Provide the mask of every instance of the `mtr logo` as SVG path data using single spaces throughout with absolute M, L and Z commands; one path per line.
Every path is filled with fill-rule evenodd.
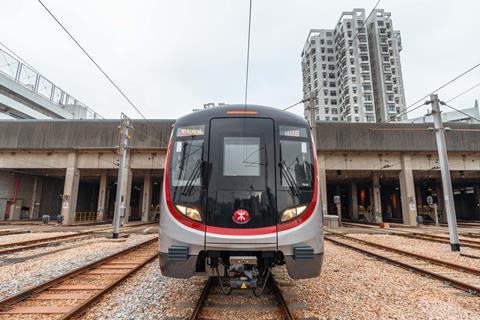
M 237 209 L 233 214 L 232 218 L 235 223 L 239 224 L 243 224 L 247 223 L 250 219 L 250 215 L 249 215 L 248 211 L 247 211 L 243 209 Z

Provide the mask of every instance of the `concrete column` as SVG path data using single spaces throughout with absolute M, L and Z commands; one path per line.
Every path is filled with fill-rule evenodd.
M 142 201 L 142 216 L 141 220 L 145 222 L 149 221 L 150 215 L 151 191 L 152 193 L 151 172 L 146 172 L 144 178 L 143 192 Z
M 399 174 L 400 185 L 401 199 L 402 209 L 403 223 L 409 225 L 416 225 L 417 209 L 415 193 L 415 188 L 412 168 L 410 155 L 402 154 L 401 157 L 401 170 Z
M 322 154 L 318 154 L 317 159 L 318 172 L 320 195 L 321 204 L 322 208 L 323 215 L 328 215 L 327 183 L 326 178 L 326 165 L 325 156 Z
M 358 220 L 359 219 L 358 210 L 358 206 L 357 187 L 356 182 L 352 182 L 351 185 L 351 197 L 350 214 L 350 218 L 354 220 Z
M 63 224 L 68 225 L 74 223 L 76 208 L 80 175 L 79 169 L 77 167 L 77 156 L 75 152 L 69 152 L 67 162 L 67 166 L 66 173 L 65 177 L 64 190 L 62 198 L 62 206 L 61 213 L 63 217 Z
M 106 171 L 105 171 L 101 173 L 99 187 L 98 201 L 97 210 L 97 221 L 104 221 L 105 219 L 105 210 L 106 192 L 107 188 L 108 176 Z
M 31 201 L 30 208 L 29 217 L 30 219 L 34 219 L 38 218 L 39 211 L 40 205 L 40 201 L 43 189 L 43 177 L 37 176 L 34 177 L 34 182 Z
M 381 201 L 380 182 L 380 178 L 378 173 L 374 171 L 373 176 L 372 198 L 373 212 L 374 219 L 376 223 L 381 223 L 382 221 L 382 212 Z

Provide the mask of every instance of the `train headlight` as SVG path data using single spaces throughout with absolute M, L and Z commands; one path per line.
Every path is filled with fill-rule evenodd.
M 199 211 L 199 210 L 187 207 L 186 206 L 176 205 L 177 209 L 184 215 L 192 220 L 201 221 L 201 215 Z
M 286 210 L 282 213 L 281 222 L 285 222 L 299 216 L 306 210 L 307 206 L 303 205 L 298 207 L 292 208 Z

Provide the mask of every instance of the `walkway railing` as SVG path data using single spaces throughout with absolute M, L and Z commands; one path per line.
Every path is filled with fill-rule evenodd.
M 98 212 L 76 212 L 75 214 L 75 218 L 74 222 L 76 223 L 87 222 L 93 222 L 97 221 L 97 216 Z
M 17 83 L 22 85 L 31 91 L 39 95 L 53 103 L 72 115 L 72 119 L 103 119 L 103 117 L 93 110 L 86 106 L 84 104 L 55 85 L 30 66 L 22 62 L 0 48 L 0 73 L 12 79 Z

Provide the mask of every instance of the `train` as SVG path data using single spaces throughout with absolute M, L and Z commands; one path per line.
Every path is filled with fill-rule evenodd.
M 277 108 L 254 105 L 225 105 L 194 112 L 177 119 L 173 127 L 167 149 L 159 225 L 159 262 L 162 275 L 174 278 L 189 278 L 195 275 L 206 275 L 229 281 L 229 288 L 258 288 L 265 285 L 273 267 L 285 265 L 289 276 L 295 280 L 320 276 L 323 260 L 323 232 L 316 152 L 309 124 L 301 117 Z

